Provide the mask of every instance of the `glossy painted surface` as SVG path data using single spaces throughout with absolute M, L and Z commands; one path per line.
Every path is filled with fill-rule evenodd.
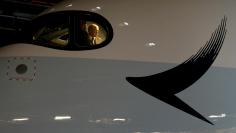
M 234 49 L 236 49 L 235 41 L 236 29 L 236 18 L 234 5 L 236 5 L 236 1 L 232 0 L 202 0 L 198 1 L 194 0 L 182 0 L 178 1 L 168 0 L 132 0 L 128 1 L 124 0 L 115 1 L 105 0 L 89 0 L 68 0 L 49 10 L 48 12 L 54 12 L 64 10 L 82 10 L 95 12 L 105 17 L 112 24 L 114 31 L 114 37 L 111 43 L 107 47 L 97 50 L 74 52 L 52 50 L 30 45 L 24 45 L 10 46 L 10 50 L 2 50 L 1 48 L 0 56 L 19 56 L 38 56 L 71 57 L 89 58 L 108 59 L 127 60 L 144 61 L 178 63 L 186 59 L 199 50 L 209 39 L 212 33 L 218 25 L 224 16 L 228 16 L 227 26 L 228 32 L 220 55 L 214 64 L 215 66 L 230 67 L 236 68 L 236 63 L 233 58 L 235 54 Z M 17 47 L 16 50 L 11 47 Z
M 202 113 L 207 118 L 215 124 L 214 126 L 208 124 L 150 96 L 129 84 L 125 79 L 126 76 L 133 76 L 148 75 L 153 73 L 153 71 L 160 72 L 175 66 L 174 64 L 138 62 L 124 61 L 104 60 L 84 59 L 62 58 L 39 58 L 35 57 L 30 59 L 37 63 L 33 65 L 25 59 L 15 58 L 1 58 L 0 67 L 0 81 L 2 86 L 0 96 L 0 103 L 1 107 L 0 112 L 0 131 L 6 133 L 12 133 L 16 132 L 23 133 L 42 133 L 40 132 L 48 133 L 55 132 L 63 133 L 67 132 L 72 133 L 82 132 L 87 133 L 95 133 L 99 132 L 108 133 L 112 132 L 117 133 L 122 132 L 126 133 L 145 132 L 178 133 L 182 132 L 197 133 L 203 132 L 224 133 L 223 131 L 227 130 L 231 133 L 235 132 L 236 115 L 235 100 L 235 87 L 236 70 L 224 68 L 213 68 L 201 79 L 195 84 L 184 91 L 178 94 L 180 98 Z M 28 65 L 28 74 L 34 72 L 34 65 L 37 67 L 36 75 L 32 81 L 21 78 L 10 80 L 6 73 L 7 64 L 8 60 L 12 61 L 19 60 Z M 13 73 L 15 68 L 11 64 L 8 73 Z M 29 76 L 26 73 L 25 77 Z
M 235 85 L 236 73 L 235 50 L 236 20 L 235 9 L 236 1 L 232 0 L 180 0 L 176 1 L 170 0 L 136 0 L 129 1 L 121 0 L 117 1 L 105 0 L 94 1 L 82 0 L 68 0 L 44 13 L 66 10 L 82 10 L 95 12 L 105 17 L 112 25 L 114 32 L 114 37 L 111 43 L 105 47 L 100 49 L 87 51 L 64 51 L 46 48 L 29 44 L 13 44 L 0 49 L 0 132 L 7 133 L 76 133 L 80 132 L 87 133 L 181 133 L 236 133 L 236 128 Z M 216 59 L 214 65 L 201 79 L 177 96 L 196 109 L 208 119 L 216 125 L 212 126 L 170 106 L 134 87 L 124 79 L 128 76 L 142 76 L 155 74 L 169 69 L 184 61 L 197 52 L 208 40 L 224 16 L 227 16 L 227 33 L 225 41 L 219 55 Z M 27 64 L 27 72 L 19 75 L 15 70 L 19 64 Z

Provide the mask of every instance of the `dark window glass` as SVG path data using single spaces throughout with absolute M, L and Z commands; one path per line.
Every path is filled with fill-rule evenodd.
M 98 48 L 103 47 L 109 43 L 112 39 L 113 35 L 113 31 L 111 26 L 109 22 L 104 18 L 98 14 L 89 12 L 81 11 L 63 11 L 47 14 L 35 19 L 33 22 L 33 29 L 32 42 L 35 44 L 48 47 L 65 50 L 85 50 L 94 49 Z
M 33 38 L 32 36 L 33 42 L 39 43 L 43 45 L 48 45 L 54 47 L 66 47 L 69 43 L 69 33 L 70 35 L 69 28 L 69 21 L 67 16 L 63 15 L 58 15 L 47 18 L 43 21 L 39 21 L 42 23 L 37 23 L 35 30 L 33 32 Z

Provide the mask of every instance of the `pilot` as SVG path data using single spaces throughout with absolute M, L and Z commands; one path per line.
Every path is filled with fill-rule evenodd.
M 101 39 L 102 38 L 98 37 L 99 26 L 95 24 L 91 24 L 90 26 L 89 24 L 88 31 L 88 35 L 89 33 L 91 45 L 101 44 L 99 43 L 101 43 Z

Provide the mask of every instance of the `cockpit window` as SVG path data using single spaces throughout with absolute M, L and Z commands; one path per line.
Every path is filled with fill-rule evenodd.
M 42 17 L 42 18 L 35 21 L 34 23 L 32 35 L 31 40 L 32 38 L 32 42 L 40 45 L 49 47 L 58 48 L 64 48 L 69 45 L 69 38 L 70 34 L 69 25 L 69 16 L 68 16 L 64 14 L 49 14 L 47 17 L 47 15 Z
M 69 41 L 69 29 L 68 25 L 64 24 L 59 24 L 61 25 L 53 25 L 45 26 L 41 28 L 37 31 L 35 33 L 33 36 L 33 40 L 38 42 L 45 43 L 49 45 L 51 45 L 57 47 L 64 47 L 68 45 Z
M 32 43 L 36 43 L 35 44 L 53 48 L 65 50 L 85 50 L 94 49 L 106 46 L 112 39 L 113 35 L 113 31 L 111 26 L 109 22 L 104 18 L 98 14 L 89 12 L 81 11 L 63 11 L 61 12 L 57 12 L 44 15 L 38 18 L 32 23 L 37 25 L 33 27 Z

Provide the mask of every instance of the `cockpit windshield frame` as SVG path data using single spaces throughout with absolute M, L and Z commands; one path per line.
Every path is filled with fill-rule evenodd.
M 57 11 L 59 12 L 54 12 L 43 15 L 36 18 L 32 21 L 32 24 L 30 29 L 31 31 L 31 37 L 30 43 L 46 47 L 62 50 L 76 51 L 85 50 L 89 50 L 96 49 L 104 47 L 110 43 L 113 37 L 113 29 L 110 23 L 102 16 L 96 13 L 87 11 Z M 102 31 L 103 40 L 98 43 L 100 44 L 93 45 L 90 43 L 92 45 L 85 44 L 83 40 L 82 42 L 83 37 L 81 37 L 81 32 L 78 32 L 81 30 L 80 25 L 81 21 L 83 21 L 87 23 L 87 28 L 86 32 L 90 32 L 88 30 L 88 24 L 91 25 L 97 25 L 103 32 Z M 47 35 L 47 38 L 41 39 L 37 39 L 40 37 L 36 37 L 36 34 L 40 34 L 38 36 L 43 32 L 39 33 L 42 28 L 47 27 L 45 28 L 51 27 L 55 26 L 53 27 L 59 27 L 61 35 L 58 35 L 56 39 L 52 39 L 53 34 L 57 34 L 59 32 L 57 31 L 54 33 Z M 52 42 L 55 41 L 56 45 Z

